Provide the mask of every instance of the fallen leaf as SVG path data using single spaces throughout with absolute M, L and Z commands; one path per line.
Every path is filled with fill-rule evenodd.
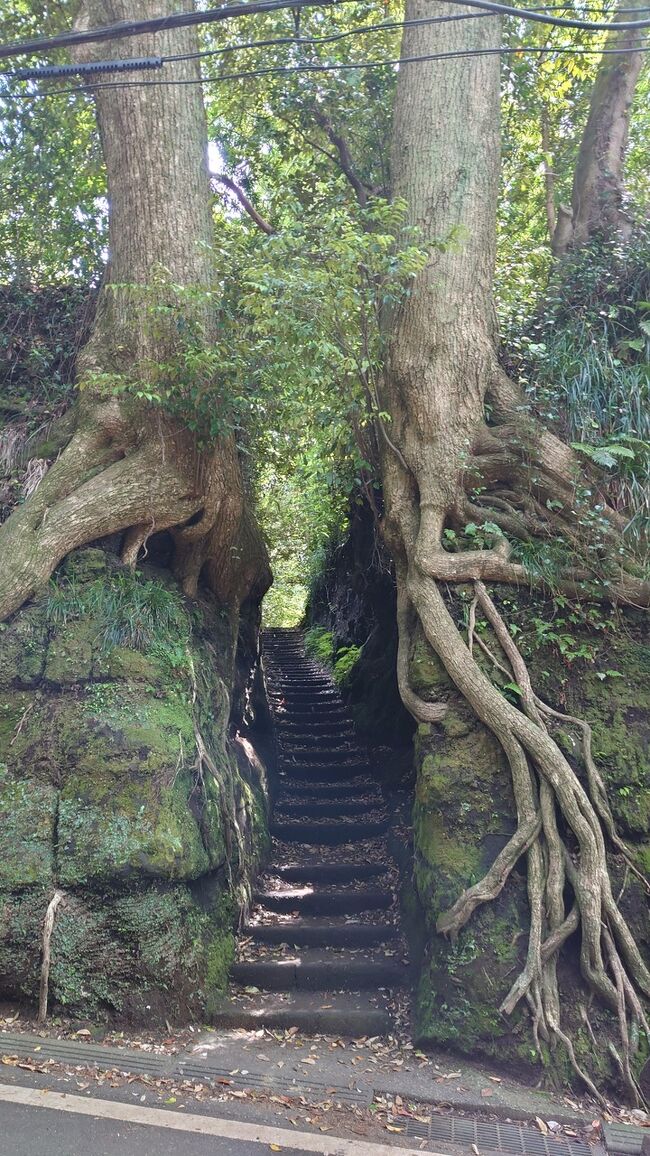
M 537 1125 L 541 1133 L 547 1136 L 548 1132 L 548 1128 L 545 1122 L 541 1118 L 536 1116 L 535 1119 Z
M 494 1090 L 490 1088 L 483 1088 L 481 1091 L 481 1095 L 484 1099 L 493 1095 Z
M 281 1146 L 273 1143 L 269 1145 L 269 1146 L 272 1151 L 277 1152 L 281 1151 Z
M 487 1077 L 492 1081 L 496 1083 L 502 1083 L 502 1078 L 490 1075 L 492 1076 Z
M 474 1155 L 475 1156 L 480 1156 L 478 1146 L 474 1143 L 472 1143 L 471 1146 L 472 1151 Z
M 400 1133 L 404 1131 L 404 1128 L 394 1126 L 390 1124 L 385 1125 L 386 1130 L 392 1133 Z

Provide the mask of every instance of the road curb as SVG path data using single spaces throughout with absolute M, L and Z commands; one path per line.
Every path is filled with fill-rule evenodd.
M 196 1054 L 196 1046 L 175 1054 L 161 1054 L 26 1033 L 0 1033 L 0 1055 L 35 1061 L 50 1060 L 73 1067 L 80 1066 L 116 1071 L 122 1074 L 174 1080 L 188 1079 L 227 1086 L 316 1098 L 328 1098 L 359 1106 L 368 1106 L 376 1096 L 398 1096 L 434 1107 L 444 1105 L 454 1112 L 496 1117 L 500 1121 L 518 1123 L 530 1122 L 535 1113 L 534 1109 L 527 1111 L 519 1105 L 487 1102 L 477 1096 L 450 1094 L 450 1087 L 415 1092 L 404 1079 L 376 1078 L 371 1081 L 356 1078 L 347 1086 L 306 1078 L 290 1079 L 288 1075 L 276 1076 L 264 1071 L 229 1072 L 228 1069 Z M 617 1123 L 603 1125 L 603 1139 L 608 1152 L 614 1156 L 641 1156 L 643 1143 L 649 1134 L 646 1129 Z M 592 1121 L 590 1116 L 563 1112 L 552 1106 L 552 1116 L 559 1124 L 580 1129 Z

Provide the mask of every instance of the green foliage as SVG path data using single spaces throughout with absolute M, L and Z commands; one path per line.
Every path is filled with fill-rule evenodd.
M 177 590 L 167 588 L 157 581 L 143 578 L 141 573 L 121 570 L 86 584 L 78 582 L 73 571 L 69 574 L 50 581 L 46 608 L 49 621 L 58 628 L 72 620 L 88 616 L 96 623 L 98 641 L 103 649 L 110 650 L 115 647 L 126 647 L 139 651 L 152 652 L 166 658 L 173 665 L 182 665 L 187 661 L 186 650 L 190 635 L 190 619 Z
M 334 679 L 339 687 L 344 687 L 361 653 L 361 647 L 355 645 L 340 647 L 335 650 L 333 635 L 326 627 L 316 625 L 310 628 L 305 635 L 305 648 L 307 653 L 332 669 Z
M 305 649 L 307 654 L 326 664 L 331 665 L 334 658 L 333 643 L 333 637 L 332 633 L 322 626 L 314 626 L 307 631 L 305 635 Z
M 339 687 L 345 687 L 361 653 L 361 647 L 352 645 L 347 647 L 342 647 L 337 649 L 333 668 L 334 678 Z
M 599 242 L 563 261 L 537 306 L 533 319 L 508 335 L 509 368 L 527 390 L 535 409 L 586 459 L 610 475 L 605 482 L 610 499 L 621 510 L 629 511 L 628 540 L 639 555 L 646 551 L 650 521 L 650 233 L 640 229 L 629 244 Z M 581 519 L 591 519 L 595 550 L 603 548 L 597 520 L 603 508 L 589 483 L 578 486 L 577 499 Z
M 84 92 L 59 99 L 10 100 L 8 92 L 28 93 L 41 90 L 43 82 L 16 82 L 5 76 L 0 77 L 0 183 L 3 193 L 0 203 L 0 282 L 14 281 L 22 286 L 45 285 L 76 279 L 86 283 L 98 276 L 105 259 L 107 210 L 104 169 L 92 102 Z M 45 5 L 37 0 L 15 0 L 2 11 L 3 42 L 53 35 L 69 30 L 78 7 L 74 0 Z M 66 53 L 60 50 L 41 58 L 30 57 L 29 65 L 70 63 Z

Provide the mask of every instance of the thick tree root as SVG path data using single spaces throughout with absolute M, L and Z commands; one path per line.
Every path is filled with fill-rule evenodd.
M 37 1021 L 40 1025 L 46 1022 L 47 1016 L 49 989 L 49 979 L 51 956 L 51 942 L 57 909 L 66 896 L 62 890 L 56 889 L 48 905 L 43 924 L 41 973 Z
M 475 581 L 475 601 L 491 625 L 504 657 L 500 661 L 474 633 L 475 612 L 470 612 L 469 646 L 464 642 L 445 605 L 436 581 L 416 567 L 402 568 L 401 614 L 404 619 L 409 601 L 416 610 L 428 640 L 455 683 L 479 717 L 499 739 L 510 765 L 517 812 L 518 828 L 483 879 L 462 894 L 451 909 L 440 915 L 437 930 L 456 937 L 478 906 L 497 897 L 522 854 L 527 854 L 530 925 L 527 959 L 500 1008 L 509 1015 L 524 999 L 530 1007 L 535 1041 L 564 1046 L 575 1073 L 598 1099 L 603 1099 L 591 1079 L 578 1062 L 572 1043 L 562 1028 L 556 964 L 560 949 L 572 933 L 580 933 L 580 967 L 586 983 L 617 1016 L 620 1040 L 612 1055 L 631 1101 L 639 1103 L 641 1096 L 630 1069 L 639 1030 L 650 1033 L 641 998 L 650 996 L 650 974 L 613 895 L 606 854 L 606 836 L 638 877 L 643 878 L 616 832 L 603 781 L 593 761 L 589 725 L 551 709 L 534 692 L 524 660 L 497 609 L 480 580 Z M 565 721 L 581 729 L 585 786 L 548 730 L 549 722 Z M 472 651 L 476 643 L 521 688 L 521 711 L 503 697 L 477 663 Z M 568 913 L 564 905 L 567 882 L 575 899 Z

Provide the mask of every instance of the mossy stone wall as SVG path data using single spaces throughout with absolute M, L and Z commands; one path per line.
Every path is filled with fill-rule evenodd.
M 183 604 L 167 573 L 145 569 L 134 581 L 169 589 L 181 609 L 145 646 L 107 644 L 101 613 L 101 589 L 124 577 L 124 568 L 101 549 L 77 551 L 66 563 L 54 585 L 0 629 L 0 994 L 33 1000 L 38 993 L 43 915 L 55 887 L 63 888 L 66 898 L 58 910 L 52 942 L 51 1000 L 74 1014 L 104 1015 L 115 1013 L 150 1019 L 204 1013 L 224 988 L 233 951 L 233 925 L 268 845 L 266 771 L 250 745 L 228 740 L 236 641 L 236 615 L 213 603 Z M 196 727 L 200 731 L 217 774 L 196 764 Z M 70 591 L 70 613 L 60 615 L 61 591 Z M 91 583 L 97 612 L 89 612 L 83 598 Z M 250 669 L 255 657 L 248 654 L 241 666 Z
M 414 888 L 428 929 L 417 982 L 414 1009 L 414 1033 L 419 1044 L 453 1047 L 454 1051 L 517 1070 L 545 1068 L 555 1083 L 572 1077 L 565 1054 L 537 1053 L 525 1009 L 507 1018 L 497 1010 L 524 962 L 527 943 L 528 915 L 524 862 L 514 871 L 498 900 L 478 908 L 454 944 L 435 931 L 437 917 L 453 903 L 463 889 L 480 879 L 514 830 L 515 812 L 509 773 L 502 750 L 488 729 L 478 722 L 450 682 L 437 657 L 420 634 L 412 647 L 410 670 L 412 687 L 427 701 L 447 700 L 449 712 L 440 726 L 419 726 L 415 742 L 416 787 L 414 809 Z M 649 649 L 633 621 L 597 643 L 594 662 L 565 663 L 551 648 L 531 645 L 524 635 L 517 640 L 528 655 L 534 682 L 548 700 L 567 712 L 589 719 L 593 729 L 593 751 L 605 778 L 619 829 L 642 867 L 648 867 L 650 830 L 646 797 L 650 788 L 647 712 Z M 576 943 L 570 941 L 558 968 L 564 998 L 565 1029 L 573 1039 L 578 1057 L 602 1084 L 616 1077 L 607 1054 L 596 1056 L 585 1020 L 585 996 L 579 978 Z M 619 889 L 623 887 L 621 904 L 639 942 L 650 960 L 650 924 L 647 897 L 637 882 L 614 856 L 610 864 Z M 590 1026 L 616 1038 L 616 1024 L 608 1011 L 593 1003 L 589 1010 Z M 578 768 L 577 752 L 568 741 L 565 752 Z M 640 1052 L 636 1065 L 640 1067 L 645 1057 Z

